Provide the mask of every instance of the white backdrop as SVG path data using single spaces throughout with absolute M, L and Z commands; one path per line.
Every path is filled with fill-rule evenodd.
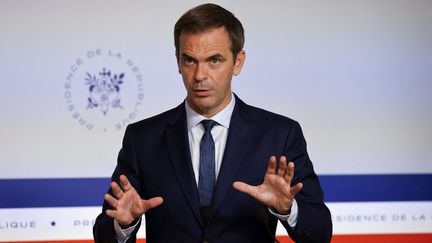
M 357 175 L 423 175 L 431 182 L 432 159 L 432 1 L 324 1 L 215 1 L 235 13 L 245 27 L 247 59 L 242 74 L 233 80 L 233 90 L 246 102 L 287 116 L 299 121 L 303 128 L 316 171 L 320 176 Z M 176 65 L 173 41 L 173 25 L 181 14 L 202 1 L 0 1 L 0 115 L 0 191 L 8 192 L 5 181 L 34 179 L 109 178 L 114 168 L 125 125 L 156 114 L 175 106 L 185 98 L 185 92 Z M 84 239 L 91 238 L 91 221 L 101 208 L 93 206 L 62 208 L 50 204 L 26 208 L 9 196 L 0 209 L 0 240 L 19 240 L 71 238 Z M 408 221 L 401 225 L 399 220 L 378 220 L 379 228 L 367 221 L 335 220 L 335 234 L 366 233 L 432 233 L 431 197 L 422 191 L 418 197 L 404 198 L 403 202 L 386 202 L 383 207 L 380 199 L 368 199 L 378 211 L 388 210 L 388 217 L 420 203 L 415 213 L 406 212 L 410 218 L 425 215 L 426 220 Z M 88 108 L 90 93 L 85 77 L 99 75 L 105 70 L 113 75 L 125 74 L 118 95 L 121 107 L 109 107 L 105 114 L 99 107 Z M 360 203 L 355 213 L 367 212 L 366 202 L 342 202 L 330 198 L 329 205 L 334 216 L 352 215 L 343 208 Z M 59 217 L 55 223 L 66 231 L 57 230 L 54 235 L 40 223 L 45 210 L 54 210 Z M 81 230 L 72 236 L 69 230 L 77 221 Z M 68 218 L 71 212 L 83 212 L 83 219 Z M 28 215 L 38 225 L 32 228 Z M 27 223 L 27 227 L 11 227 L 15 225 Z M 29 230 L 33 233 L 23 235 L 21 230 Z

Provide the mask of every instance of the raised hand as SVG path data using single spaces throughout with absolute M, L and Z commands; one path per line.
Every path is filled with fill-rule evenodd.
M 134 188 L 129 181 L 126 176 L 122 175 L 120 177 L 120 187 L 116 182 L 112 182 L 111 186 L 114 196 L 107 193 L 104 197 L 107 202 L 115 209 L 111 210 L 109 209 L 105 211 L 107 215 L 117 220 L 121 227 L 125 227 L 129 226 L 134 220 L 140 217 L 147 211 L 152 208 L 159 206 L 163 201 L 162 197 L 156 197 L 146 200 L 142 199 Z
M 269 163 L 267 171 L 264 177 L 264 182 L 260 185 L 256 186 L 252 186 L 245 183 L 236 181 L 233 185 L 234 188 L 240 191 L 248 194 L 269 207 L 274 209 L 281 214 L 290 214 L 291 207 L 295 194 L 299 192 L 303 187 L 303 183 L 297 183 L 295 186 L 291 187 L 291 182 L 294 176 L 294 163 L 292 162 L 287 163 L 285 156 L 281 156 L 279 162 L 279 167 L 277 170 L 277 162 L 275 156 L 270 156 Z

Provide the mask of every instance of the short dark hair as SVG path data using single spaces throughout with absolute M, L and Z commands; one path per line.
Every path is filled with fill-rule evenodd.
M 203 4 L 191 9 L 181 16 L 175 24 L 174 33 L 174 41 L 177 57 L 179 57 L 179 39 L 181 34 L 186 32 L 193 33 L 198 33 L 203 32 L 212 28 L 225 27 L 226 31 L 228 32 L 231 43 L 231 50 L 235 62 L 237 54 L 243 49 L 245 39 L 244 36 L 244 30 L 240 21 L 229 11 L 219 5 L 207 3 L 209 4 Z

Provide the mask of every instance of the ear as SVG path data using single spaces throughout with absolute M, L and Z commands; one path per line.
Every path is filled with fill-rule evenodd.
M 237 55 L 236 59 L 235 60 L 234 66 L 234 70 L 233 74 L 237 76 L 238 75 L 239 75 L 241 71 L 246 58 L 246 54 L 244 50 L 241 50 Z
M 175 54 L 177 63 L 178 71 L 179 74 L 183 74 L 181 72 L 180 66 L 180 62 L 178 53 L 177 50 Z

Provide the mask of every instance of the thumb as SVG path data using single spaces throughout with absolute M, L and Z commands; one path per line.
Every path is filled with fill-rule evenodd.
M 303 188 L 303 183 L 297 183 L 295 186 L 290 189 L 291 194 L 295 195 L 296 194 Z
M 233 187 L 238 190 L 244 193 L 251 195 L 253 195 L 254 191 L 254 187 L 247 184 L 243 182 L 242 182 L 237 181 L 233 183 Z
M 158 206 L 162 204 L 163 202 L 163 198 L 161 197 L 156 197 L 146 200 L 142 200 L 142 201 L 144 205 L 145 211 L 146 211 L 153 208 Z

